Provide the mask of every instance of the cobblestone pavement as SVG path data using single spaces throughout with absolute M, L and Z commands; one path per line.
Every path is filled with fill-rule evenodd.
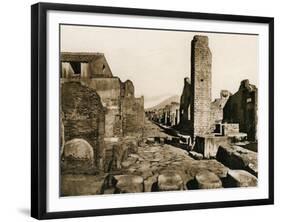
M 143 132 L 143 142 L 141 142 L 134 153 L 130 153 L 126 159 L 121 162 L 121 168 L 115 171 L 99 175 L 88 175 L 84 174 L 76 175 L 66 175 L 62 177 L 62 187 L 64 195 L 89 195 L 102 194 L 127 193 L 165 191 L 187 190 L 194 189 L 209 189 L 231 187 L 245 187 L 257 185 L 257 178 L 250 173 L 244 170 L 236 170 L 230 169 L 215 159 L 198 159 L 193 153 L 169 144 L 165 144 L 164 140 L 155 140 L 155 138 L 170 136 L 162 129 L 146 119 L 145 128 Z
M 184 150 L 171 145 L 158 143 L 158 142 L 148 140 L 138 148 L 138 152 L 134 154 L 130 154 L 126 160 L 122 162 L 122 174 L 126 176 L 126 181 L 130 178 L 140 178 L 144 185 L 144 192 L 168 190 L 179 190 L 194 189 L 202 187 L 213 188 L 217 188 L 222 187 L 222 183 L 220 179 L 226 177 L 228 168 L 215 160 L 196 160 L 191 157 L 188 152 Z M 168 137 L 169 135 L 164 132 L 164 130 L 147 120 L 146 120 L 144 132 L 144 137 L 150 138 L 157 137 Z M 126 188 L 127 184 L 122 187 L 123 182 L 121 177 L 117 177 L 116 184 L 120 192 L 127 192 Z M 201 181 L 196 181 L 196 175 L 200 173 L 203 185 L 197 183 Z M 209 181 L 204 181 L 205 178 L 209 178 Z

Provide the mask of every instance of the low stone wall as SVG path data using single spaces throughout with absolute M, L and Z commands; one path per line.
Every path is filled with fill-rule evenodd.
M 204 136 L 197 136 L 196 139 L 196 143 L 194 151 L 199 152 L 197 153 L 202 153 L 204 157 L 205 158 L 209 159 L 210 158 L 214 158 L 216 157 L 219 146 L 223 144 L 227 144 L 228 140 L 228 137 L 224 136 L 217 136 L 211 135 L 208 135 Z
M 227 124 L 222 124 L 222 126 L 224 129 L 224 135 L 227 135 L 235 133 L 239 133 L 239 124 L 235 123 L 229 124 L 231 123 L 225 123 Z

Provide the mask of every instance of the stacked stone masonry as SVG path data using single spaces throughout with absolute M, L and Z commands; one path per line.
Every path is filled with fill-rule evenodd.
M 120 168 L 120 163 L 127 157 L 127 150 L 131 147 L 127 145 L 128 136 L 132 136 L 136 138 L 140 138 L 144 122 L 144 101 L 143 97 L 137 98 L 134 95 L 134 88 L 133 83 L 129 80 L 123 83 L 118 77 L 114 77 L 106 60 L 102 53 L 73 53 L 63 52 L 61 55 L 61 98 L 62 104 L 61 113 L 62 127 L 61 146 L 66 142 L 74 138 L 80 138 L 86 140 L 93 147 L 95 156 L 95 166 L 97 170 L 109 171 L 113 169 Z
M 212 75 L 211 71 L 212 59 L 212 55 L 208 45 L 208 36 L 194 36 L 191 45 L 191 80 L 193 99 L 191 103 L 191 121 L 193 133 L 194 137 L 205 134 L 209 131 L 210 127 L 210 115 L 211 111 L 210 107 L 211 103 L 211 85 Z

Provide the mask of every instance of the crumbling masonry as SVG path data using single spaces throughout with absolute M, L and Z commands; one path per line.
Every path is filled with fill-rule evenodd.
M 136 145 L 132 140 L 137 141 L 141 136 L 142 129 L 144 122 L 144 102 L 143 97 L 135 99 L 133 83 L 129 80 L 123 83 L 119 78 L 113 75 L 104 55 L 100 53 L 75 53 L 63 52 L 60 57 L 61 61 L 61 105 L 62 121 L 64 128 L 64 134 L 65 142 L 74 138 L 78 138 L 86 140 L 92 147 L 94 151 L 95 160 L 94 161 L 96 169 L 102 169 L 106 172 L 120 167 L 120 163 L 127 155 L 128 149 L 131 151 L 135 149 Z

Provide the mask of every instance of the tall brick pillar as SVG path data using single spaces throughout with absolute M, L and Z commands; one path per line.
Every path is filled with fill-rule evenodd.
M 211 71 L 212 57 L 211 52 L 208 45 L 208 36 L 195 35 L 192 41 L 191 52 L 191 82 L 193 95 L 193 99 L 191 105 L 191 119 L 193 135 L 194 139 L 198 135 L 206 134 L 210 128 L 210 120 L 211 88 Z

